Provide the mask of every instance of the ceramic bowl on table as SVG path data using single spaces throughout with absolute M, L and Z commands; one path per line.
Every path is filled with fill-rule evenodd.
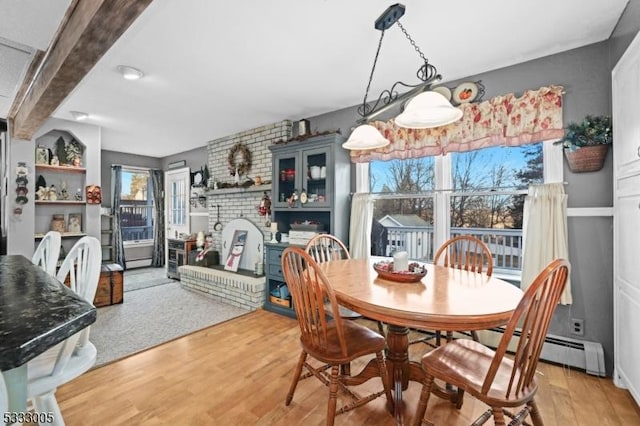
M 373 264 L 374 269 L 380 278 L 398 282 L 411 283 L 420 281 L 427 273 L 427 269 L 415 262 L 409 264 L 409 270 L 403 271 L 393 271 L 393 262 L 387 261 L 382 261 Z

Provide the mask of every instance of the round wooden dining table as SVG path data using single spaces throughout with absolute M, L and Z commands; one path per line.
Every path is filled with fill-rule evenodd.
M 397 282 L 380 278 L 373 268 L 373 263 L 384 258 L 348 259 L 324 263 L 319 265 L 334 289 L 338 302 L 342 305 L 367 317 L 387 324 L 387 363 L 393 383 L 396 424 L 402 424 L 402 391 L 407 389 L 409 381 L 423 382 L 424 376 L 420 363 L 409 360 L 408 337 L 410 328 L 447 331 L 464 331 L 481 330 L 503 325 L 507 323 L 523 294 L 522 290 L 507 282 L 486 274 L 426 264 L 427 273 L 419 282 L 411 283 Z M 439 389 L 438 395 L 455 401 L 456 395 Z

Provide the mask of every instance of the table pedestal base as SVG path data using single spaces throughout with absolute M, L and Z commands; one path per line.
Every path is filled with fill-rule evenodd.
M 408 339 L 409 329 L 406 327 L 388 324 L 387 327 L 387 367 L 389 371 L 389 376 L 392 381 L 392 389 L 394 393 L 394 415 L 397 425 L 404 424 L 403 415 L 403 403 L 402 392 L 408 388 L 409 381 L 423 383 L 425 376 L 420 363 L 409 360 L 408 345 L 409 347 Z M 452 402 L 458 404 L 458 393 L 454 390 L 443 389 L 438 386 L 433 386 L 433 393 L 437 396 Z

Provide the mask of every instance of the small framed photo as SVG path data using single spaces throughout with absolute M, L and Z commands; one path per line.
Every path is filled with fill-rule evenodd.
M 81 233 L 82 231 L 82 214 L 80 213 L 69 213 L 68 218 L 67 232 L 72 233 Z

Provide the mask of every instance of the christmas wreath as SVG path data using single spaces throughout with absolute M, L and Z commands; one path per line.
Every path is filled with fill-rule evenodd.
M 231 176 L 235 176 L 237 169 L 238 175 L 246 175 L 251 167 L 251 153 L 248 148 L 246 144 L 238 142 L 231 148 L 228 157 L 229 170 Z M 239 152 L 240 156 L 240 162 L 236 164 L 236 156 Z

